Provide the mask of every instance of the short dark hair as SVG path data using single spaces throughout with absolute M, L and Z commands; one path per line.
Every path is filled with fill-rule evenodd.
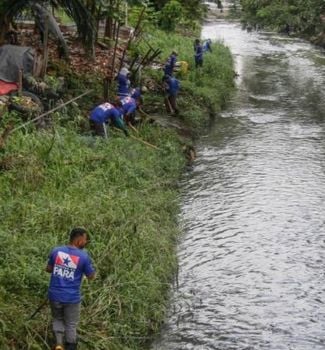
M 76 227 L 78 228 L 73 228 L 70 233 L 70 242 L 73 242 L 75 239 L 84 235 L 88 233 L 87 232 L 84 228 L 80 228 Z
M 118 97 L 116 97 L 114 101 L 115 108 L 116 107 L 121 107 L 122 105 L 121 99 Z

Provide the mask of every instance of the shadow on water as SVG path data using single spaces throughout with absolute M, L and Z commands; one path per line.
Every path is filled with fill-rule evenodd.
M 183 184 L 182 220 L 185 232 L 178 249 L 179 265 L 178 286 L 172 293 L 170 311 L 160 338 L 153 344 L 152 349 L 166 350 L 194 349 L 243 350 L 254 349 L 283 350 L 320 350 L 325 348 L 325 315 L 322 311 L 325 300 L 324 276 L 325 260 L 325 100 L 325 62 L 323 53 L 304 41 L 280 36 L 272 33 L 243 32 L 239 25 L 221 21 L 204 27 L 202 36 L 222 41 L 231 48 L 236 60 L 236 69 L 239 73 L 237 94 L 228 110 L 213 125 L 210 132 L 199 144 L 198 157 L 192 172 L 186 175 Z

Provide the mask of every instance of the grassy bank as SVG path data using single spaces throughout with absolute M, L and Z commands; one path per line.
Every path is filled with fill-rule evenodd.
M 324 16 L 325 6 L 324 1 L 320 0 L 315 0 L 293 1 L 276 0 L 265 2 L 258 2 L 250 0 L 244 0 L 241 2 L 242 8 L 242 22 L 254 27 L 258 26 L 267 28 L 292 35 L 296 35 L 307 39 L 320 46 L 325 47 L 325 20 Z
M 193 42 L 195 37 L 191 36 L 186 36 L 182 33 L 173 34 L 155 30 L 149 35 L 147 35 L 147 41 L 154 47 L 158 47 L 163 51 L 162 58 L 162 62 L 167 59 L 172 50 L 178 51 L 178 61 L 186 61 L 189 65 L 189 69 L 188 74 L 175 73 L 181 82 L 181 89 L 178 100 L 180 115 L 184 123 L 194 131 L 202 130 L 207 124 L 211 117 L 216 115 L 225 106 L 230 94 L 233 90 L 233 84 L 234 74 L 231 55 L 229 49 L 220 43 L 213 43 L 213 52 L 205 54 L 203 67 L 195 70 L 194 61 Z M 162 76 L 162 71 L 148 68 L 145 72 L 146 76 L 154 78 L 159 83 Z M 148 98 L 149 105 L 162 98 L 156 94 Z M 139 49 L 144 53 L 146 46 L 144 42 Z M 164 113 L 163 107 L 158 113 Z
M 51 336 L 49 310 L 46 306 L 31 320 L 27 319 L 45 298 L 49 277 L 44 271 L 47 256 L 51 248 L 66 242 L 68 230 L 75 226 L 84 226 L 90 231 L 91 243 L 88 248 L 98 270 L 98 278 L 92 283 L 84 283 L 83 288 L 84 297 L 80 328 L 80 348 L 101 350 L 128 349 L 143 349 L 158 330 L 163 319 L 167 298 L 167 292 L 176 262 L 174 249 L 178 234 L 177 215 L 179 209 L 177 181 L 185 166 L 185 161 L 179 136 L 173 131 L 146 124 L 139 127 L 140 137 L 160 148 L 152 148 L 132 138 L 126 138 L 117 131 L 111 131 L 109 142 L 80 133 L 78 112 L 74 111 L 65 122 L 56 122 L 51 130 L 39 131 L 32 129 L 18 131 L 10 136 L 0 156 L 0 234 L 2 243 L 0 249 L 0 349 L 48 349 L 47 343 Z M 220 45 L 215 45 L 213 54 L 207 54 L 202 71 L 195 71 L 190 65 L 190 72 L 182 81 L 182 93 L 179 99 L 182 120 L 193 128 L 206 124 L 210 114 L 219 111 L 225 103 L 232 88 L 233 71 L 230 52 Z M 157 33 L 157 37 L 149 38 L 163 49 L 166 58 L 174 47 L 180 52 L 179 59 L 192 62 L 193 52 L 193 38 Z M 152 93 L 145 98 L 147 106 L 157 101 L 161 104 L 162 96 Z M 158 82 L 161 77 L 161 72 L 150 70 L 144 73 Z M 5 123 L 1 120 L 1 129 Z

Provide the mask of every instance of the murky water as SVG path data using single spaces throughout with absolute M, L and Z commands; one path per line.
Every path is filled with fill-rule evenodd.
M 153 345 L 153 349 L 166 350 L 194 349 L 243 350 L 253 349 L 288 350 L 325 350 L 325 90 L 325 58 L 322 52 L 302 40 L 283 37 L 272 33 L 248 33 L 241 30 L 239 24 L 220 22 L 204 27 L 203 36 L 223 40 L 231 49 L 236 59 L 236 68 L 239 74 L 238 91 L 231 106 L 216 122 L 213 128 L 198 147 L 198 157 L 193 170 L 184 181 L 184 195 L 182 213 L 185 229 L 185 235 L 179 245 L 179 265 L 178 288 L 175 284 L 169 316 L 160 339 Z

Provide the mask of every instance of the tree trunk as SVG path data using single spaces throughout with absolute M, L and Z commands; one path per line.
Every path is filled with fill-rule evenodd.
M 108 17 L 106 20 L 106 23 L 104 36 L 107 37 L 112 38 L 113 36 L 113 21 L 112 17 Z
M 0 44 L 1 46 L 4 42 L 5 44 L 5 36 L 8 31 L 9 31 L 10 27 L 9 22 L 4 18 L 0 18 L 0 29 L 1 27 L 0 36 Z

